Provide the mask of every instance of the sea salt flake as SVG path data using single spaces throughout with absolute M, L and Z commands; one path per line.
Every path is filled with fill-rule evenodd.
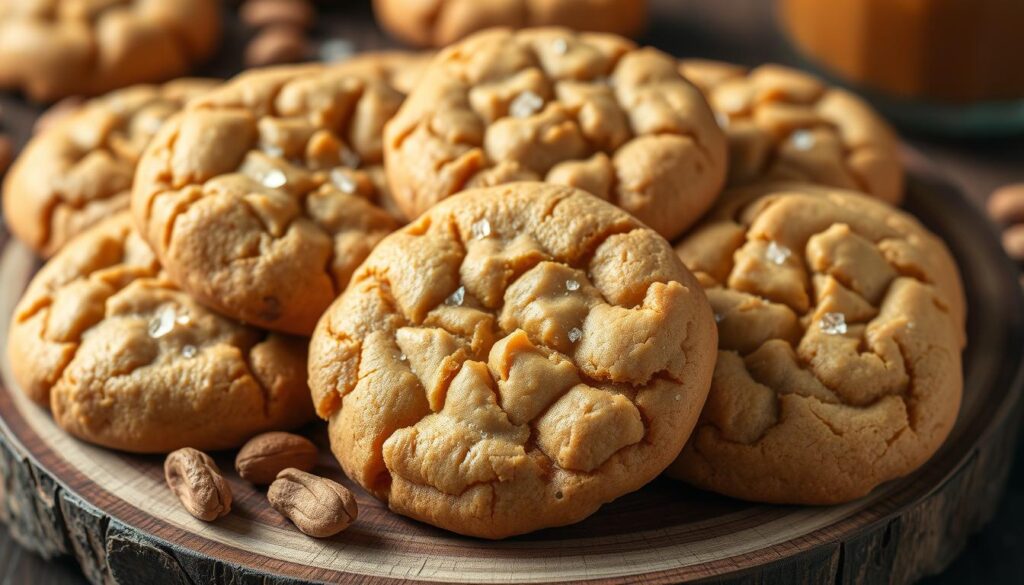
M 530 116 L 541 110 L 544 105 L 544 99 L 536 93 L 528 90 L 521 93 L 511 102 L 509 111 L 512 116 L 518 118 L 525 118 Z
M 568 42 L 563 38 L 559 38 L 554 40 L 552 47 L 553 51 L 558 55 L 565 55 L 568 51 Z
M 354 169 L 359 167 L 361 163 L 361 159 L 358 153 L 348 148 L 342 148 L 340 155 L 340 160 L 344 166 Z
M 341 192 L 348 194 L 353 194 L 357 191 L 357 186 L 354 180 L 346 173 L 338 169 L 331 170 L 330 177 L 332 182 Z
M 811 149 L 815 144 L 816 141 L 814 136 L 809 130 L 798 130 L 792 134 L 791 141 L 794 147 L 799 150 L 804 151 Z
M 287 177 L 283 171 L 276 169 L 272 169 L 263 177 L 262 181 L 265 187 L 276 189 L 284 186 L 287 182 Z
M 488 220 L 485 218 L 475 222 L 471 226 L 471 230 L 474 241 L 486 238 L 492 234 L 491 226 Z
M 580 284 L 578 281 L 571 279 L 565 281 L 565 287 L 567 291 L 576 291 L 580 289 Z
M 465 286 L 460 286 L 445 300 L 445 304 L 449 306 L 460 306 L 463 304 L 465 296 Z
M 774 241 L 770 241 L 768 245 L 765 254 L 767 260 L 777 265 L 783 265 L 790 256 L 791 256 L 792 252 L 789 248 Z
M 185 313 L 181 313 L 176 316 L 175 322 L 180 325 L 187 325 L 191 323 L 191 318 L 189 314 Z
M 189 344 L 183 346 L 181 350 L 183 357 L 190 359 L 196 356 L 198 350 L 196 346 Z
M 716 323 L 720 323 L 725 319 L 725 315 L 720 313 L 716 313 L 715 312 L 714 317 Z
M 824 314 L 819 323 L 819 327 L 825 334 L 832 335 L 844 335 L 847 331 L 847 326 L 844 313 L 829 312 Z
M 407 361 L 408 358 L 407 358 L 406 354 L 402 353 L 399 357 L 399 360 L 403 362 Z
M 681 401 L 681 395 L 679 394 L 675 394 L 674 396 L 674 400 L 677 401 Z
M 284 153 L 283 149 L 275 145 L 271 144 L 268 144 L 263 146 L 262 150 L 267 154 L 273 157 L 280 158 L 284 158 Z
M 582 336 L 582 331 L 578 328 L 574 327 L 568 331 L 568 338 L 571 343 L 575 343 L 580 340 Z
M 714 115 L 717 123 L 720 128 L 724 129 L 729 127 L 730 123 L 730 119 L 729 115 L 723 112 L 716 112 Z
M 172 331 L 174 327 L 176 316 L 174 308 L 164 306 L 157 314 L 154 318 L 150 320 L 148 327 L 148 332 L 151 338 L 158 339 L 164 337 Z

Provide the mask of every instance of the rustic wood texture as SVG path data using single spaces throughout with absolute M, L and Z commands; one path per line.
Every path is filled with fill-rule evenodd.
M 288 583 L 311 580 L 369 583 L 396 579 L 559 582 L 571 579 L 598 582 L 665 583 L 695 578 L 735 583 L 906 583 L 940 570 L 955 557 L 968 537 L 990 518 L 1004 488 L 1014 450 L 1022 381 L 1019 366 L 1024 318 L 1013 268 L 1003 259 L 989 227 L 962 195 L 939 178 L 934 164 L 912 154 L 915 170 L 909 208 L 949 240 L 964 270 L 971 309 L 965 405 L 952 439 L 923 470 L 909 478 L 886 485 L 859 503 L 829 508 L 758 506 L 713 496 L 664 479 L 616 502 L 579 525 L 495 543 L 459 537 L 393 515 L 360 491 L 361 521 L 351 530 L 325 542 L 304 537 L 266 505 L 264 493 L 231 476 L 236 502 L 232 515 L 210 526 L 190 518 L 163 485 L 159 458 L 118 455 L 74 441 L 55 428 L 45 412 L 26 401 L 10 384 L 5 361 L 0 404 L 0 515 L 15 539 L 47 558 L 74 558 L 92 583 Z M 646 41 L 677 54 L 713 56 L 751 63 L 779 58 L 783 49 L 765 24 L 764 0 L 722 3 L 719 9 L 700 9 L 698 3 L 669 0 L 656 3 L 656 18 Z M 319 20 L 318 37 L 345 37 L 361 50 L 392 46 L 370 22 L 366 6 L 349 6 Z M 26 250 L 0 236 L 0 331 L 6 333 L 11 306 L 37 263 Z M 7 125 L 22 142 L 40 108 L 2 97 Z M 238 69 L 244 32 L 231 23 L 226 50 L 205 73 L 227 75 Z M 340 472 L 325 452 L 319 471 L 341 480 Z M 231 453 L 217 457 L 222 469 L 231 469 Z M 307 431 L 323 445 L 322 433 L 315 424 Z M 928 150 L 943 161 L 943 144 Z

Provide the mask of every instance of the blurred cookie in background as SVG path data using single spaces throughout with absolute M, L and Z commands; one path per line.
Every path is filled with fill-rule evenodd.
M 373 5 L 377 20 L 388 33 L 411 45 L 429 47 L 442 47 L 483 29 L 498 26 L 517 28 L 540 26 L 562 26 L 581 31 L 607 32 L 633 37 L 645 27 L 648 12 L 646 0 L 487 0 L 374 0 Z
M 202 79 L 179 79 L 163 85 L 141 85 L 119 90 L 81 104 L 64 101 L 55 106 L 48 122 L 38 124 L 39 131 L 28 143 L 12 167 L 3 184 L 3 210 L 8 226 L 14 235 L 44 257 L 52 256 L 71 238 L 101 220 L 128 207 L 130 189 L 136 163 L 149 141 L 167 118 L 181 109 L 186 101 L 214 87 L 217 81 Z
M 394 53 L 364 53 L 360 57 L 328 66 L 316 64 L 281 66 L 247 71 L 191 103 L 182 113 L 168 120 L 142 156 L 133 186 L 131 206 L 139 229 L 175 282 L 209 307 L 235 319 L 277 331 L 309 335 L 321 313 L 347 285 L 351 275 L 383 237 L 400 226 L 381 168 L 383 127 L 406 96 L 392 84 L 409 61 Z
M 95 95 L 133 84 L 162 81 L 186 74 L 197 64 L 209 58 L 219 44 L 221 32 L 220 2 L 213 0 L 21 0 L 0 2 L 0 89 L 18 89 L 36 101 L 51 101 L 70 95 Z

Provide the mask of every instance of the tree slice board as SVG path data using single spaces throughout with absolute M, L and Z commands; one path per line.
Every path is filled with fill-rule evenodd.
M 966 391 L 958 423 L 943 449 L 915 475 L 884 485 L 859 501 L 832 507 L 769 506 L 746 503 L 702 492 L 664 478 L 610 504 L 582 523 L 497 542 L 461 537 L 396 515 L 345 479 L 325 447 L 317 471 L 354 487 L 360 506 L 359 522 L 331 540 L 306 538 L 267 505 L 265 494 L 233 475 L 232 453 L 218 454 L 218 463 L 227 473 L 236 499 L 231 515 L 209 524 L 189 517 L 163 482 L 162 457 L 129 455 L 98 448 L 73 439 L 54 425 L 47 411 L 29 402 L 11 380 L 5 356 L 0 394 L 0 513 L 18 540 L 45 556 L 73 555 L 93 583 L 288 583 L 308 580 L 352 583 L 435 582 L 532 583 L 572 582 L 656 584 L 707 578 L 725 582 L 907 583 L 942 569 L 993 513 L 1004 487 L 1013 454 L 1021 401 L 1024 310 L 1015 269 L 1003 255 L 986 221 L 955 189 L 935 178 L 918 156 L 908 194 L 908 208 L 948 241 L 962 268 L 970 308 L 969 343 L 965 356 Z M 0 337 L 6 334 L 13 305 L 39 263 L 25 248 L 4 236 L 0 274 Z M 305 432 L 324 446 L 322 424 L 312 424 Z

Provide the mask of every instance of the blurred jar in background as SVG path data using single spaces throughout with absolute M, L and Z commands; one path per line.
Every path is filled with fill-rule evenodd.
M 1005 132 L 1015 127 L 1024 128 L 1024 0 L 779 0 L 780 21 L 796 48 L 823 70 L 881 98 L 892 98 L 890 106 L 913 99 L 934 107 L 896 112 L 897 117 L 923 118 L 916 121 L 926 123 L 938 122 L 955 130 Z M 981 109 L 968 107 L 979 103 L 990 107 Z M 936 115 L 946 119 L 932 120 Z M 956 114 L 962 119 L 949 119 Z

